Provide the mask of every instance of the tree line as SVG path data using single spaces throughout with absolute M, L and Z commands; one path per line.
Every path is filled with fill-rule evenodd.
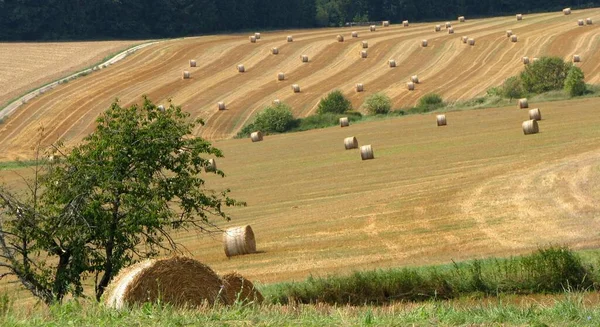
M 350 22 L 389 20 L 396 23 L 406 19 L 416 21 L 455 19 L 459 15 L 474 17 L 556 10 L 566 7 L 590 7 L 600 5 L 600 0 L 570 2 L 559 0 L 532 0 L 528 1 L 508 0 L 499 1 L 491 0 L 208 0 L 0 0 L 0 40 L 43 40 L 171 37 L 253 29 L 272 29 L 326 26 L 340 26 Z

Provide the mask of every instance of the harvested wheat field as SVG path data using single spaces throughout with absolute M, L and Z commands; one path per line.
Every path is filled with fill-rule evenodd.
M 117 64 L 59 87 L 27 103 L 9 118 L 0 130 L 0 160 L 25 158 L 33 145 L 34 136 L 40 124 L 46 127 L 45 145 L 63 138 L 67 144 L 74 144 L 92 130 L 94 119 L 117 97 L 124 105 L 139 102 L 141 94 L 147 94 L 157 103 L 164 103 L 170 98 L 194 116 L 204 118 L 208 124 L 196 132 L 211 140 L 228 138 L 237 133 L 256 113 L 276 99 L 291 105 L 296 115 L 305 116 L 314 112 L 321 97 L 335 89 L 341 89 L 357 108 L 372 93 L 383 92 L 392 97 L 395 107 L 411 106 L 425 93 L 436 92 L 449 101 L 476 97 L 524 68 L 520 58 L 554 55 L 570 60 L 576 53 L 584 59 L 578 65 L 583 69 L 588 83 L 600 83 L 600 25 L 576 26 L 577 19 L 600 19 L 600 9 L 578 10 L 567 17 L 561 12 L 527 15 L 523 21 L 516 21 L 513 16 L 470 20 L 455 27 L 455 34 L 434 33 L 435 22 L 416 24 L 405 27 L 398 24 L 367 33 L 368 27 L 360 27 L 358 38 L 351 38 L 351 29 L 341 28 L 264 32 L 256 43 L 249 43 L 246 34 L 210 36 L 164 41 L 139 51 Z M 409 92 L 405 83 L 417 73 L 421 83 L 415 91 Z M 358 55 L 363 40 L 369 42 L 369 56 L 365 60 Z M 520 37 L 515 44 L 505 37 L 508 28 Z M 469 46 L 461 42 L 462 36 L 477 39 L 476 46 Z M 213 105 L 221 101 L 227 103 L 227 110 L 217 111 Z M 354 92 L 355 83 L 364 83 L 366 92 Z M 292 84 L 300 84 L 302 91 L 296 94 L 289 89 Z M 191 71 L 191 79 L 180 79 L 183 69 Z M 277 81 L 274 77 L 280 72 L 285 73 L 285 81 Z M 336 42 L 337 34 L 348 36 L 346 42 Z M 247 70 L 240 74 L 235 67 L 242 63 Z M 311 61 L 302 64 L 300 55 L 307 55 Z M 391 58 L 398 64 L 393 69 L 387 65 Z M 430 43 L 426 48 L 419 46 L 424 38 Z M 188 67 L 191 59 L 197 60 L 197 67 Z M 294 35 L 294 42 L 287 42 L 287 35 Z M 270 50 L 278 47 L 279 54 L 274 56 Z
M 139 41 L 104 41 L 102 42 L 64 42 L 42 43 L 0 43 L 0 108 L 4 107 L 10 100 L 32 89 L 43 85 L 99 62 L 106 57 L 141 42 Z

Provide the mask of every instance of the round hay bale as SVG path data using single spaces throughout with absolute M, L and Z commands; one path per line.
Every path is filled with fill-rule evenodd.
M 196 67 L 197 65 L 197 64 L 196 60 L 192 60 L 194 59 L 190 60 L 189 61 L 189 66 L 192 67 Z
M 287 42 L 293 42 L 293 36 L 289 35 L 287 37 Z
M 166 111 L 165 110 L 165 109 L 164 105 L 161 105 L 157 106 L 157 109 L 162 112 Z
M 382 21 L 382 26 L 385 27 L 389 27 L 390 24 L 389 21 Z
M 396 67 L 396 61 L 392 59 L 391 58 L 388 62 L 390 68 Z
M 518 105 L 519 109 L 524 109 L 529 107 L 528 104 L 528 100 L 525 98 L 523 98 L 518 100 Z
M 586 24 L 588 25 L 592 25 L 593 23 L 592 19 L 590 18 L 586 18 Z
M 367 160 L 374 159 L 374 155 L 373 150 L 371 145 L 365 145 L 360 147 L 361 159 L 363 160 Z
M 367 52 L 366 50 L 362 50 L 361 52 L 360 50 L 360 55 L 362 59 L 367 58 Z
M 411 77 L 411 81 L 416 84 L 419 84 L 419 80 L 418 75 L 414 75 L 412 76 Z
M 421 46 L 423 47 L 427 47 L 428 45 L 428 40 L 425 39 L 421 41 Z
M 407 20 L 405 20 L 402 22 L 403 26 L 404 27 L 408 27 L 409 25 L 409 21 Z
M 226 110 L 226 106 L 224 102 L 222 101 L 220 102 L 218 102 L 218 110 Z
M 368 47 L 368 41 L 363 41 L 361 42 L 362 46 L 363 49 L 367 49 Z
M 448 29 L 448 34 L 454 34 L 454 30 L 452 27 Z
M 263 136 L 261 132 L 260 131 L 256 131 L 256 132 L 251 133 L 251 138 L 252 142 L 258 142 L 263 141 Z
M 276 100 L 273 100 L 273 104 L 276 105 L 280 105 L 281 103 L 282 102 L 278 99 L 274 99 Z
M 522 57 L 522 60 L 523 64 L 527 65 L 528 64 L 530 63 L 529 57 Z
M 348 127 L 349 125 L 349 121 L 348 117 L 343 117 L 339 119 L 340 127 Z
M 519 40 L 518 39 L 517 35 L 512 34 L 510 38 L 511 42 L 515 43 Z
M 538 133 L 539 132 L 539 128 L 538 124 L 536 120 L 529 120 L 522 123 L 522 128 L 525 135 L 534 134 Z
M 435 25 L 434 30 L 436 32 L 442 31 L 441 30 L 441 25 Z
M 581 58 L 580 55 L 574 55 L 573 58 L 573 62 L 577 63 L 580 62 L 581 62 Z
M 363 92 L 364 88 L 364 85 L 361 83 L 357 83 L 355 86 L 356 92 Z
M 344 42 L 344 37 L 341 35 L 337 35 L 337 41 L 340 42 Z
M 461 39 L 462 43 L 466 44 L 468 41 L 468 37 L 466 36 L 462 36 Z
M 261 33 L 256 32 L 255 34 L 255 38 L 258 40 L 259 39 L 261 39 Z
M 578 26 L 584 26 L 584 20 L 583 19 L 579 19 L 577 23 L 578 23 Z
M 217 169 L 217 167 L 215 159 L 209 159 L 205 167 L 205 172 L 215 172 Z
M 475 39 L 471 38 L 468 39 L 468 43 L 470 46 L 474 46 L 475 44 Z
M 510 38 L 513 34 L 512 30 L 507 30 L 506 32 L 506 36 Z
M 291 87 L 294 93 L 298 93 L 300 92 L 300 88 L 298 84 L 293 84 Z
M 414 91 L 415 87 L 415 83 L 411 81 L 412 82 L 408 82 L 407 85 L 407 89 L 410 91 Z
M 376 26 L 374 25 L 370 25 L 370 30 L 371 32 L 375 32 L 376 30 Z
M 452 27 L 452 26 L 451 22 L 446 22 L 445 25 L 446 30 L 447 29 Z
M 351 32 L 351 37 L 356 38 L 358 38 L 358 32 L 354 31 Z
M 282 81 L 285 80 L 285 74 L 283 72 L 279 72 L 281 73 L 278 73 L 277 77 L 278 81 Z
M 538 120 L 536 121 L 542 120 L 542 118 L 541 113 L 539 108 L 529 109 L 529 119 L 532 120 Z
M 245 68 L 243 64 L 241 64 L 237 66 L 238 73 L 239 72 L 241 73 L 245 72 Z
M 462 23 L 463 22 L 465 22 L 465 17 L 463 16 L 459 16 L 458 19 L 458 21 Z
M 348 137 L 344 139 L 344 145 L 346 150 L 354 149 L 358 148 L 358 142 L 356 138 L 356 137 L 351 136 L 353 137 Z
M 539 58 L 535 57 L 532 59 L 532 62 L 535 62 L 539 60 Z
M 571 13 L 571 8 L 567 8 L 563 9 L 564 16 L 565 15 L 570 15 Z
M 182 78 L 185 79 L 189 79 L 190 77 L 191 76 L 189 71 L 183 71 L 183 75 Z
M 264 297 L 255 287 L 253 283 L 245 278 L 241 275 L 235 272 L 233 272 L 222 276 L 224 295 L 228 304 L 234 304 L 237 302 L 247 303 L 251 302 L 260 304 L 264 301 Z
M 447 125 L 446 116 L 442 114 L 436 116 L 437 124 L 437 126 L 445 126 Z
M 249 39 L 251 43 L 256 43 L 257 39 L 256 36 L 252 35 L 254 36 L 250 36 Z
M 116 309 L 120 309 L 128 305 L 139 305 L 144 303 L 162 301 L 160 302 L 178 307 L 191 306 L 201 306 L 206 300 L 210 305 L 220 301 L 226 302 L 226 298 L 220 295 L 222 282 L 218 275 L 209 267 L 193 259 L 180 256 L 175 256 L 170 258 L 145 260 L 121 270 L 119 274 L 113 279 L 106 289 L 103 299 L 106 306 Z
M 274 47 L 270 50 L 273 52 L 271 53 L 275 55 L 279 54 L 279 49 L 276 47 Z
M 523 15 L 521 14 L 517 14 L 516 17 L 517 21 L 521 21 L 523 19 Z
M 227 229 L 223 234 L 224 251 L 227 257 L 233 257 L 231 256 L 250 254 L 256 252 L 256 247 L 255 236 L 252 229 L 250 225 L 235 227 Z
M 309 57 L 307 55 L 303 55 L 301 56 L 301 60 L 303 63 L 307 63 L 309 61 Z

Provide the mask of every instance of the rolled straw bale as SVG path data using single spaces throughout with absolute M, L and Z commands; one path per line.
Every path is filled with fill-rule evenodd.
M 259 39 L 261 39 L 261 33 L 256 32 L 255 34 L 255 38 L 258 40 Z
M 535 57 L 532 59 L 532 62 L 535 62 L 539 60 L 539 58 Z
M 285 80 L 285 74 L 282 72 L 280 72 L 279 74 L 278 72 L 277 78 L 280 82 L 281 81 Z
M 218 110 L 226 110 L 226 106 L 224 102 L 220 101 L 222 102 L 218 102 Z
M 227 304 L 233 305 L 237 302 L 247 303 L 251 302 L 260 304 L 264 301 L 264 297 L 255 287 L 253 283 L 245 278 L 241 275 L 235 272 L 233 272 L 222 276 L 223 288 Z
M 523 19 L 523 15 L 521 14 L 517 14 L 516 17 L 517 21 L 521 21 Z
M 273 104 L 276 105 L 280 105 L 281 103 L 282 102 L 278 99 L 274 99 L 276 100 L 273 100 Z
M 370 25 L 370 31 L 372 32 L 376 31 L 376 26 L 374 25 Z
M 361 44 L 362 44 L 362 48 L 364 49 L 368 48 L 368 41 L 362 41 Z
M 512 30 L 507 30 L 506 32 L 506 36 L 509 37 L 511 37 L 513 34 Z
M 341 35 L 337 35 L 337 41 L 340 42 L 344 42 L 344 37 Z
M 349 125 L 349 121 L 348 117 L 343 117 L 339 119 L 340 127 L 348 127 Z
M 402 22 L 403 26 L 404 27 L 408 27 L 409 25 L 409 21 L 407 20 L 405 20 Z
M 390 24 L 389 21 L 383 21 L 382 24 L 383 27 L 389 27 Z
M 308 55 L 303 55 L 301 56 L 301 60 L 303 63 L 307 63 L 309 60 L 309 59 Z
M 364 85 L 361 83 L 357 83 L 355 86 L 356 92 L 363 92 L 364 88 Z
M 394 68 L 392 67 L 396 67 L 396 63 L 395 60 L 391 59 L 388 61 L 389 67 Z
M 363 160 L 367 160 L 374 159 L 374 155 L 373 150 L 371 145 L 365 145 L 360 147 L 361 159 Z
M 446 116 L 442 114 L 436 116 L 437 124 L 437 126 L 445 126 L 447 125 Z
M 291 87 L 294 93 L 298 93 L 300 92 L 300 88 L 298 84 L 293 84 Z
M 525 98 L 523 98 L 518 100 L 518 105 L 519 109 L 524 109 L 529 107 L 528 104 L 528 100 Z
M 465 17 L 463 16 L 459 16 L 458 19 L 459 22 L 465 22 Z
M 424 40 L 422 40 L 421 45 L 422 47 L 426 47 L 428 46 L 428 42 L 425 38 Z
M 570 15 L 571 13 L 571 8 L 565 8 L 564 10 L 563 8 L 563 13 L 566 15 Z
M 466 44 L 468 40 L 468 37 L 466 36 L 462 36 L 461 39 L 462 43 L 465 43 Z
M 165 109 L 164 105 L 159 105 L 157 108 L 158 110 L 164 112 L 165 110 Z
M 578 23 L 578 26 L 584 26 L 584 20 L 583 19 L 579 19 L 577 23 Z
M 356 138 L 356 137 L 351 136 L 353 137 L 348 137 L 344 139 L 344 145 L 346 150 L 354 149 L 358 148 L 358 142 Z
M 407 84 L 407 88 L 409 91 L 413 91 L 415 88 L 415 83 L 411 81 L 412 82 L 408 82 Z
M 360 50 L 360 54 L 361 58 L 367 58 L 368 55 L 366 50 L 362 50 L 361 52 Z
M 434 31 L 437 32 L 441 31 L 441 25 L 435 25 Z
M 202 306 L 205 301 L 211 304 L 221 301 L 225 304 L 226 298 L 220 294 L 223 282 L 216 273 L 209 267 L 193 259 L 180 256 L 175 256 L 170 258 L 158 259 L 148 259 L 123 269 L 119 273 L 111 282 L 106 289 L 103 298 L 105 305 L 111 308 L 120 309 L 127 305 L 139 305 L 144 303 L 157 301 L 177 307 L 192 306 Z
M 580 62 L 581 62 L 581 58 L 580 55 L 574 55 L 573 58 L 573 62 L 577 63 Z
M 251 43 L 256 43 L 256 40 L 257 42 L 256 36 L 252 35 L 254 36 L 250 36 L 249 39 Z
M 252 142 L 258 142 L 263 141 L 263 136 L 261 132 L 260 131 L 256 131 L 256 132 L 251 133 L 251 138 Z
M 293 42 L 293 36 L 289 35 L 287 37 L 287 42 Z
M 419 80 L 418 75 L 414 75 L 412 76 L 411 77 L 411 81 L 416 84 L 419 84 Z
M 189 71 L 183 71 L 183 79 L 189 79 L 190 77 L 191 76 Z
M 539 128 L 538 124 L 536 120 L 529 120 L 522 123 L 522 128 L 525 135 L 534 134 L 538 133 L 539 132 Z
M 270 50 L 272 50 L 272 54 L 276 55 L 279 54 L 279 51 L 277 47 L 274 47 Z
M 471 38 L 468 39 L 468 43 L 470 46 L 474 46 L 475 44 L 475 39 Z
M 224 251 L 227 257 L 255 253 L 256 251 L 256 247 L 255 236 L 251 227 L 252 226 L 247 225 L 245 226 L 229 228 L 223 234 Z
M 245 72 L 245 68 L 243 64 L 241 64 L 237 66 L 238 73 L 239 72 L 241 73 Z
M 452 26 L 451 22 L 446 22 L 445 25 L 446 30 L 447 29 L 451 27 L 452 27 Z
M 197 65 L 197 64 L 196 60 L 192 60 L 194 59 L 190 60 L 189 59 L 189 63 L 190 67 L 196 67 Z
M 209 159 L 205 167 L 205 172 L 213 172 L 217 170 L 217 167 L 215 159 Z
M 354 31 L 351 32 L 351 37 L 356 38 L 358 38 L 358 32 Z
M 529 109 L 529 119 L 532 120 L 542 120 L 542 118 L 541 113 L 539 108 Z
M 511 35 L 510 39 L 512 43 L 513 41 L 515 44 L 518 40 L 518 39 L 517 35 L 513 35 L 515 34 Z
M 530 63 L 529 57 L 522 57 L 522 60 L 523 64 L 527 65 L 528 64 Z
M 586 24 L 588 25 L 592 25 L 593 23 L 592 19 L 590 18 L 586 18 Z
M 452 27 L 448 29 L 448 34 L 454 34 L 454 30 Z

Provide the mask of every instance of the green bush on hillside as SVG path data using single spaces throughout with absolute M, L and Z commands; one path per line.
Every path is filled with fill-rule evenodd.
M 518 76 L 512 76 L 505 80 L 502 86 L 501 95 L 506 98 L 513 99 L 522 97 L 524 93 L 523 86 L 522 82 Z
M 362 119 L 362 114 L 358 112 L 351 111 L 343 114 L 325 113 L 324 114 L 312 115 L 304 118 L 298 119 L 298 125 L 292 130 L 297 131 L 301 131 L 315 129 L 320 128 L 324 128 L 338 125 L 340 117 L 348 117 L 350 122 L 358 121 Z
M 369 114 L 373 115 L 386 114 L 390 112 L 391 108 L 391 99 L 386 95 L 382 93 L 377 93 L 368 97 L 363 105 L 363 106 Z
M 553 90 L 562 90 L 568 73 L 573 64 L 564 62 L 561 58 L 555 57 L 541 57 L 540 59 L 526 66 L 525 70 L 519 75 L 524 89 L 527 92 L 539 94 Z
M 564 90 L 571 96 L 579 96 L 583 95 L 586 91 L 586 86 L 584 80 L 584 74 L 582 70 L 578 67 L 572 66 L 567 75 L 564 86 Z
M 291 109 L 291 107 L 282 103 L 280 104 L 267 107 L 261 112 L 257 114 L 253 122 L 243 127 L 241 131 L 238 133 L 237 137 L 248 137 L 253 131 L 260 131 L 265 134 L 282 133 L 290 130 L 297 126 L 298 120 L 294 118 Z
M 318 105 L 317 114 L 333 113 L 334 114 L 342 114 L 353 109 L 350 101 L 343 95 L 341 91 L 335 90 L 328 94 L 326 97 L 322 98 Z

